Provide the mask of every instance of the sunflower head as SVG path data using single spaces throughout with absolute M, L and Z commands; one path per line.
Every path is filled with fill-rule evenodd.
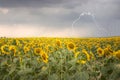
M 24 46 L 24 53 L 27 53 L 30 49 L 30 47 L 28 46 Z
M 100 57 L 104 56 L 104 50 L 103 49 L 99 47 L 97 50 L 98 56 Z
M 9 45 L 4 45 L 2 46 L 1 47 L 1 52 L 4 54 L 10 54 L 9 49 Z
M 10 46 L 9 47 L 9 51 L 13 53 L 15 57 L 16 55 L 17 50 L 16 46 L 12 45 Z
M 81 52 L 74 52 L 74 57 L 77 58 L 80 53 Z
M 119 50 L 115 52 L 116 56 L 116 57 L 120 59 L 120 50 Z
M 90 53 L 90 59 L 95 59 L 95 57 L 93 53 L 92 52 L 91 50 Z
M 73 43 L 68 43 L 67 46 L 68 51 L 69 50 L 73 50 L 73 52 L 76 48 L 75 44 Z
M 41 48 L 35 48 L 34 50 L 34 54 L 37 55 L 39 55 L 41 52 Z
M 14 53 L 16 53 L 16 46 L 12 45 L 10 47 L 9 45 L 9 50 L 13 52 Z
M 48 63 L 48 54 L 43 51 L 42 50 L 41 55 L 42 59 L 44 63 Z
M 86 57 L 89 62 L 90 58 L 90 54 L 84 49 L 82 50 L 83 54 L 85 54 Z
M 62 41 L 58 40 L 56 41 L 56 45 L 60 47 L 61 46 L 61 42 Z
M 104 55 L 107 56 L 112 55 L 113 54 L 113 50 L 110 48 L 106 47 L 104 50 Z

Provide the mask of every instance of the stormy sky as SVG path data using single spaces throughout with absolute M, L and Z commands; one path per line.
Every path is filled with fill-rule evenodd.
M 116 36 L 120 36 L 120 0 L 0 0 L 0 36 L 2 37 L 6 36 L 4 37 L 99 37 Z

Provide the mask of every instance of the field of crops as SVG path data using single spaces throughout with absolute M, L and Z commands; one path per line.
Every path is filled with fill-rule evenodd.
M 120 80 L 120 37 L 112 37 L 110 38 L 0 38 L 0 80 Z

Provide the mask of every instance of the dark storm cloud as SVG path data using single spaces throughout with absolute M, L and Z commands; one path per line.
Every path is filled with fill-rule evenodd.
M 1 0 L 0 2 L 0 6 L 3 7 L 36 7 L 41 6 L 39 7 L 44 6 L 51 4 L 54 4 L 59 3 L 57 2 L 61 3 L 62 2 L 60 0 L 58 1 L 54 0 L 56 1 L 52 1 L 48 0 L 49 1 L 45 0 Z M 51 3 L 51 2 L 52 2 L 53 3 Z M 60 1 L 60 2 L 59 2 L 59 1 Z
M 88 2 L 89 3 L 83 6 L 83 7 L 87 9 L 89 11 L 93 12 L 97 17 L 107 19 L 105 18 L 109 18 L 114 19 L 115 17 L 115 19 L 120 17 L 120 13 L 119 15 L 120 11 L 120 7 L 119 3 L 120 5 L 120 0 L 92 0 Z
M 96 30 L 93 35 L 99 34 L 99 36 L 119 35 L 120 35 L 119 30 L 120 32 L 120 0 L 0 0 L 0 24 L 28 24 L 32 25 L 37 24 L 40 28 L 41 26 L 42 25 L 47 27 L 51 27 L 57 29 L 59 28 L 64 29 L 69 28 L 70 30 L 73 22 L 73 21 L 77 19 L 81 13 L 88 12 L 89 12 L 95 15 L 95 19 L 97 23 L 98 27 L 95 25 L 97 24 L 93 21 L 92 16 L 88 15 L 86 15 L 82 16 L 78 22 L 74 25 L 76 29 L 78 28 L 80 29 L 86 26 L 88 30 L 89 29 L 94 29 Z M 5 12 L 4 8 L 9 10 L 9 13 Z M 99 26 L 99 28 L 103 28 L 102 29 L 98 29 Z M 105 31 L 101 31 L 104 29 L 105 29 Z M 5 14 L 6 13 L 8 14 Z M 99 32 L 101 33 L 98 33 Z
M 16 13 L 19 15 L 20 16 L 22 15 L 21 12 L 24 12 L 28 12 L 30 13 L 26 15 L 30 15 L 29 17 L 39 18 L 39 16 L 41 16 L 42 15 L 44 19 L 47 18 L 51 18 L 49 19 L 54 18 L 52 19 L 56 18 L 60 20 L 60 21 L 64 21 L 69 22 L 70 20 L 70 22 L 75 19 L 75 17 L 79 16 L 80 13 L 82 13 L 82 9 L 87 9 L 89 11 L 94 11 L 92 12 L 98 16 L 96 16 L 99 20 L 104 21 L 110 21 L 114 19 L 115 20 L 120 19 L 120 4 L 119 6 L 120 0 L 102 0 L 104 1 L 100 0 L 0 0 L 0 7 L 11 8 L 15 8 L 14 13 Z M 43 7 L 48 7 L 48 8 L 52 7 L 57 9 L 57 7 L 59 11 L 59 7 L 61 7 L 65 9 L 65 8 L 69 9 L 68 14 L 63 14 L 62 16 L 60 11 L 60 13 L 52 14 L 50 14 L 49 11 L 46 13 L 45 14 L 43 10 L 39 10 L 35 8 L 45 8 Z M 21 10 L 19 11 L 19 8 L 26 8 L 26 11 L 24 9 L 23 11 Z M 51 11 L 52 9 L 54 13 L 54 11 L 52 8 Z M 63 10 L 62 13 L 64 13 Z M 18 12 L 20 12 L 20 13 L 17 13 Z M 23 14 L 23 16 L 24 15 L 26 14 Z M 39 19 L 35 19 L 37 20 Z M 46 10 L 47 12 L 47 9 Z
M 78 0 L 80 1 L 76 0 L 0 0 L 0 7 L 10 7 L 8 8 L 12 7 L 10 8 L 19 7 L 37 7 L 35 8 L 40 7 L 56 7 L 63 6 L 67 8 L 72 8 L 76 6 L 76 5 L 80 5 L 87 2 L 89 0 Z

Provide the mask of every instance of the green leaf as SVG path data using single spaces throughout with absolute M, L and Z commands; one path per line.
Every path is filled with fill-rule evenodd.
M 76 58 L 69 61 L 68 62 L 69 64 L 74 65 L 76 64 L 77 59 Z
M 88 80 L 89 78 L 89 74 L 88 73 L 84 71 L 85 72 L 80 72 L 80 74 L 79 75 L 81 76 L 79 76 L 80 80 Z
M 10 76 L 16 69 L 16 66 L 13 64 L 12 63 L 9 73 Z
M 53 75 L 49 75 L 48 80 L 59 80 L 59 78 L 57 74 L 51 74 Z
M 84 71 L 85 72 L 77 72 L 73 75 L 72 79 L 75 80 L 89 80 L 89 76 L 88 72 Z
M 18 72 L 19 75 L 24 75 L 30 73 L 34 72 L 33 71 L 32 68 L 25 68 L 27 69 L 23 69 L 19 71 Z

